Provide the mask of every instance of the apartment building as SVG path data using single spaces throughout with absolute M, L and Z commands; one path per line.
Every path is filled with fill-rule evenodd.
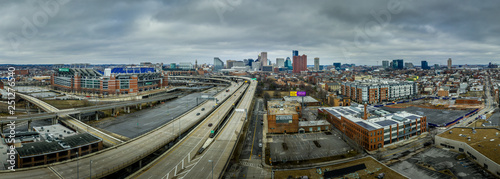
M 418 94 L 417 91 L 417 84 L 413 82 L 403 81 L 374 80 L 365 80 L 363 81 L 356 81 L 352 82 L 348 81 L 341 84 L 341 89 L 342 95 L 346 96 L 356 102 L 361 103 L 369 103 L 369 104 L 382 102 L 385 101 L 391 101 L 395 100 L 411 98 Z

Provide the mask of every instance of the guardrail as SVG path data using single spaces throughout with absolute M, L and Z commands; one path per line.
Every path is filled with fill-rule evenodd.
M 209 136 L 207 135 L 205 135 L 195 146 L 188 154 L 188 155 L 183 158 L 182 160 L 177 163 L 176 167 L 172 169 L 167 173 L 166 177 L 161 177 L 168 179 L 172 177 L 177 176 L 177 173 L 183 169 L 184 169 L 184 166 L 186 160 L 188 164 L 194 156 L 195 157 L 200 147 L 201 148 L 202 147 L 205 141 Z M 237 89 L 233 91 L 229 97 L 233 97 L 232 95 L 242 87 L 245 85 L 242 85 Z M 230 110 L 228 110 L 223 117 L 224 118 Z M 237 100 L 239 100 L 240 99 L 242 95 L 241 94 Z M 193 131 L 192 131 L 187 135 L 191 135 Z M 214 115 L 213 113 L 209 115 Z M 221 119 L 219 122 L 222 121 Z M 162 156 L 158 157 L 161 158 Z M 137 174 L 132 174 L 134 175 L 138 174 L 136 173 Z M 230 98 L 225 98 L 228 99 Z M 179 141 L 178 144 L 180 143 Z M 173 148 L 176 146 L 172 147 Z
M 110 151 L 127 144 L 133 141 L 138 140 L 148 135 L 165 127 L 193 111 L 197 109 L 195 107 L 174 119 L 166 123 L 161 126 L 146 133 L 137 137 L 127 141 L 119 144 L 113 147 L 107 148 L 81 157 L 63 161 L 49 164 L 32 167 L 26 168 L 16 169 L 16 172 L 28 171 L 31 170 L 50 167 L 74 161 L 75 160 L 81 160 L 87 158 L 106 152 Z M 157 150 L 170 142 L 170 139 L 169 141 L 158 144 L 154 147 L 148 150 L 139 156 L 123 164 L 109 168 L 105 171 L 102 171 L 95 176 L 105 176 L 120 170 L 127 166 L 136 162 L 146 156 Z M 0 172 L 1 173 L 6 173 L 11 171 L 4 170 Z M 205 101 L 199 104 L 205 104 L 208 101 Z M 223 90 L 222 91 L 216 94 L 220 94 Z M 210 109 L 213 110 L 215 109 Z

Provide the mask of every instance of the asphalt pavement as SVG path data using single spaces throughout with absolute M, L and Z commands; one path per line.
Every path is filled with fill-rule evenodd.
M 129 138 L 134 138 L 141 135 L 162 125 L 170 121 L 178 116 L 183 114 L 191 109 L 196 106 L 196 98 L 197 98 L 203 95 L 207 95 L 211 96 L 217 92 L 213 89 L 209 89 L 211 90 L 205 92 L 193 93 L 180 98 L 175 99 L 153 107 L 144 109 L 130 114 L 124 114 L 117 117 L 113 119 L 109 119 L 100 123 L 94 126 Z M 199 99 L 198 103 L 202 102 L 206 99 Z
M 262 140 L 263 132 L 263 125 L 261 125 L 261 122 L 263 118 L 263 114 L 265 113 L 264 108 L 263 100 L 264 99 L 260 98 L 256 101 L 254 108 L 253 114 L 248 128 L 242 150 L 240 153 L 240 159 L 245 159 L 258 158 L 258 156 L 262 154 L 262 149 L 259 145 L 259 140 Z

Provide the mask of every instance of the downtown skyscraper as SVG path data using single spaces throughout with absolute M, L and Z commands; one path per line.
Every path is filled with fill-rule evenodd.
M 307 57 L 305 54 L 301 56 L 294 56 L 293 59 L 293 73 L 300 73 L 302 71 L 307 71 Z

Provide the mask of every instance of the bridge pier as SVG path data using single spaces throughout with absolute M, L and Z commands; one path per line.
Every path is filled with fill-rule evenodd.
M 78 120 L 82 121 L 81 120 L 81 113 L 79 113 L 78 116 Z
M 52 119 L 52 125 L 54 125 L 58 123 L 59 116 L 56 116 L 56 117 Z
M 95 116 L 95 120 L 98 121 L 99 120 L 98 116 L 98 112 L 96 110 Z
M 128 106 L 127 109 L 127 113 L 130 113 L 130 106 Z
M 38 110 L 39 115 L 41 113 L 41 109 L 40 108 L 37 108 Z
M 31 132 L 32 130 L 31 125 L 32 121 L 30 119 L 28 122 L 28 131 Z
M 29 108 L 30 105 L 28 101 L 26 101 L 26 110 L 28 115 L 30 115 L 30 106 Z

